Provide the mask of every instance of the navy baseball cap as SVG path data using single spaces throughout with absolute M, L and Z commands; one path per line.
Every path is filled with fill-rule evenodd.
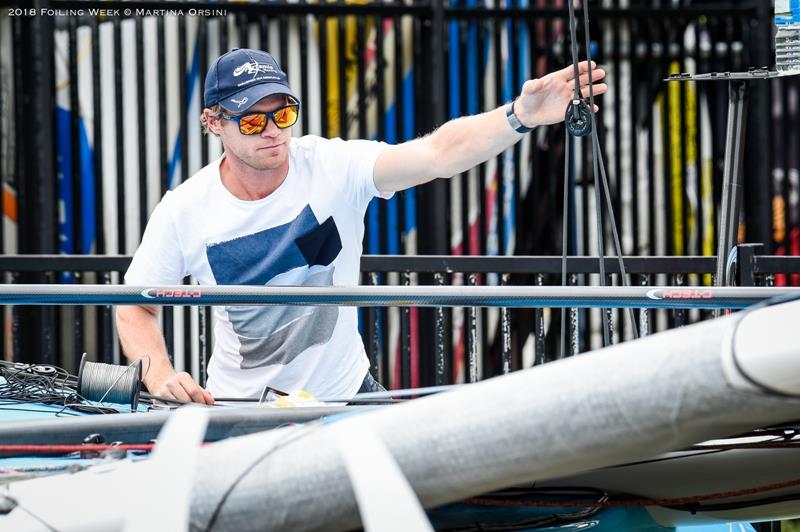
M 204 99 L 205 108 L 218 103 L 231 112 L 240 113 L 245 111 L 265 97 L 275 94 L 286 94 L 299 103 L 299 99 L 289 86 L 287 77 L 271 54 L 262 51 L 251 49 L 233 49 L 218 58 L 210 68 L 205 80 Z

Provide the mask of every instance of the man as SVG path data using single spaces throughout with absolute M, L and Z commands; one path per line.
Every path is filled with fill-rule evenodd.
M 295 139 L 290 133 L 302 105 L 274 58 L 263 51 L 236 48 L 220 57 L 210 68 L 205 83 L 202 128 L 221 139 L 225 154 L 166 195 L 154 210 L 125 279 L 129 285 L 174 285 L 190 274 L 205 285 L 357 285 L 366 207 L 374 196 L 389 198 L 394 192 L 463 172 L 501 153 L 535 126 L 561 122 L 574 93 L 573 67 L 525 83 L 517 100 L 486 113 L 452 120 L 427 136 L 397 145 L 361 140 L 326 139 L 309 135 Z M 203 389 L 186 373 L 176 373 L 169 362 L 158 319 L 159 307 L 119 307 L 116 322 L 123 349 L 129 359 L 147 356 L 151 360 L 144 384 L 156 395 L 211 404 L 215 396 L 258 397 L 265 385 L 288 391 L 304 389 L 318 396 L 345 397 L 380 387 L 368 373 L 368 362 L 358 330 L 355 307 L 215 307 L 215 346 L 208 368 L 208 390 Z M 580 64 L 582 91 L 588 96 L 588 63 Z M 593 65 L 592 79 L 598 83 L 606 74 Z M 594 84 L 595 96 L 607 92 L 605 83 Z

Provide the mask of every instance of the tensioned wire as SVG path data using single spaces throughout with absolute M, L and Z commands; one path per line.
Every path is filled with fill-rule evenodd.
M 591 131 L 597 244 L 598 248 L 600 280 L 601 286 L 606 287 L 606 279 L 604 259 L 604 229 L 602 213 L 602 194 L 604 193 L 622 280 L 624 287 L 630 287 L 622 257 L 622 251 L 614 214 L 605 167 L 600 148 L 595 111 L 592 71 L 592 59 L 590 47 L 590 38 L 588 2 L 583 0 L 583 8 L 586 54 L 588 79 L 590 124 Z M 567 286 L 566 260 L 567 262 L 568 200 L 569 191 L 568 180 L 569 164 L 571 156 L 570 129 L 566 126 L 564 197 L 562 232 L 562 286 Z M 572 106 L 584 101 L 580 88 L 577 34 L 577 18 L 572 0 L 567 0 L 568 7 L 573 65 L 575 80 Z M 610 345 L 611 341 L 610 309 L 602 308 L 604 345 Z M 562 307 L 561 326 L 561 357 L 564 358 L 567 340 L 565 336 L 566 309 Z M 640 337 L 632 306 L 627 310 L 634 338 Z M 603 190 L 601 194 L 601 182 Z

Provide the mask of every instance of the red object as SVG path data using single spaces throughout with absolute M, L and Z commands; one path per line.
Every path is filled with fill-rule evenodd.
M 75 444 L 73 445 L 0 445 L 0 453 L 20 455 L 35 454 L 67 454 L 76 452 L 89 451 L 98 452 L 110 450 L 122 449 L 132 451 L 150 451 L 154 448 L 154 444 L 122 444 L 118 445 L 102 444 Z

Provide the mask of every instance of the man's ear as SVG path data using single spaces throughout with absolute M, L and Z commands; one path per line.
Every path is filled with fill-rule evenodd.
M 205 116 L 207 125 L 209 131 L 219 137 L 221 133 L 222 125 L 219 116 L 214 116 L 210 109 L 206 108 L 203 112 Z

